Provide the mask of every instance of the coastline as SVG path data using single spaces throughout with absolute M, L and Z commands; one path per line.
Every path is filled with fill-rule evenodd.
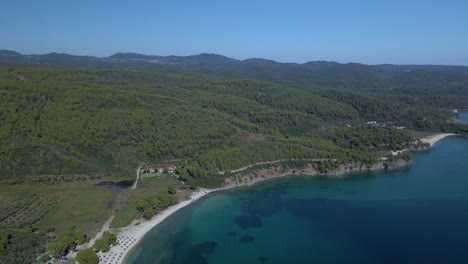
M 124 260 L 133 247 L 151 230 L 167 218 L 177 211 L 187 206 L 208 194 L 229 188 L 206 189 L 200 188 L 199 191 L 193 193 L 188 200 L 185 200 L 167 208 L 150 219 L 151 220 L 137 219 L 133 220 L 132 223 L 125 227 L 117 229 L 109 230 L 110 231 L 116 231 L 119 244 L 113 247 L 107 252 L 98 252 L 97 254 L 101 262 L 106 263 L 113 263 L 117 264 L 124 263 Z
M 443 139 L 446 137 L 451 136 L 455 136 L 459 134 L 449 133 L 440 133 L 438 134 L 437 134 L 421 138 L 420 141 L 424 143 L 426 143 L 430 145 L 430 147 L 433 147 L 434 144 Z
M 189 200 L 182 201 L 174 205 L 169 207 L 148 220 L 139 219 L 133 220 L 131 224 L 125 227 L 115 230 L 120 240 L 125 241 L 123 245 L 119 240 L 119 245 L 113 246 L 107 253 L 99 252 L 98 254 L 99 260 L 108 263 L 122 263 L 129 251 L 152 229 L 171 215 L 180 209 L 187 206 L 202 197 L 211 192 L 211 191 L 204 189 L 199 189 L 201 191 L 195 192 L 191 195 Z M 126 245 L 127 242 L 130 245 Z
M 255 185 L 260 182 L 271 180 L 275 178 L 280 178 L 291 175 L 314 176 L 327 176 L 332 177 L 353 175 L 362 172 L 377 171 L 390 169 L 392 170 L 412 165 L 409 162 L 401 163 L 397 162 L 389 167 L 383 166 L 383 162 L 379 162 L 370 167 L 350 169 L 348 166 L 342 167 L 329 173 L 320 173 L 304 170 L 288 170 L 280 174 L 272 173 L 268 176 L 260 175 L 266 171 L 261 169 L 258 177 L 252 177 L 248 175 L 239 178 L 241 181 L 233 182 L 226 181 L 224 187 L 213 189 L 206 189 L 200 188 L 199 192 L 195 192 L 191 195 L 189 200 L 182 201 L 164 210 L 149 220 L 137 219 L 132 221 L 130 225 L 112 231 L 117 231 L 118 240 L 119 238 L 119 245 L 112 247 L 108 253 L 99 252 L 98 257 L 106 263 L 114 263 L 118 264 L 123 263 L 131 249 L 139 242 L 143 239 L 146 234 L 175 212 L 187 206 L 208 194 L 224 190 Z M 125 244 L 120 244 L 121 240 Z M 276 167 L 273 171 L 277 171 Z
M 293 170 L 279 171 L 278 166 L 271 170 L 261 169 L 254 175 L 246 175 L 227 178 L 223 187 L 215 189 L 206 189 L 200 188 L 198 192 L 195 192 L 191 195 L 189 200 L 182 201 L 164 210 L 149 220 L 135 219 L 127 226 L 113 231 L 117 231 L 117 235 L 124 244 L 112 247 L 110 251 L 105 253 L 99 252 L 98 255 L 101 260 L 106 260 L 106 263 L 123 263 L 131 249 L 140 241 L 142 240 L 147 233 L 178 210 L 183 208 L 198 200 L 208 194 L 215 192 L 234 188 L 254 185 L 254 184 L 275 178 L 280 178 L 289 175 L 294 175 L 317 176 L 321 175 L 333 177 L 334 176 L 344 176 L 372 171 L 391 170 L 402 168 L 411 165 L 411 162 L 404 162 L 400 160 L 387 165 L 383 160 L 371 166 L 366 166 L 362 163 L 348 164 L 328 173 L 319 173 L 308 167 L 302 170 Z M 422 142 L 428 144 L 432 147 L 436 143 L 446 137 L 458 135 L 451 133 L 441 133 L 418 139 Z

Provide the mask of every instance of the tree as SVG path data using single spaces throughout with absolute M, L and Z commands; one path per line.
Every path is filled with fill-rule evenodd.
M 100 251 L 105 252 L 109 251 L 110 247 L 110 245 L 117 245 L 117 238 L 115 234 L 110 232 L 104 232 L 104 233 L 101 238 L 100 238 L 94 243 L 93 247 L 96 251 Z
M 189 176 L 188 175 L 188 174 L 185 169 L 177 168 L 175 171 L 175 172 L 179 177 L 179 179 L 183 181 L 187 181 Z
M 90 248 L 88 248 L 81 251 L 77 254 L 76 259 L 77 260 L 79 264 L 98 264 L 99 262 L 99 260 L 95 251 Z
M 156 213 L 154 209 L 152 207 L 148 207 L 150 208 L 145 209 L 143 213 L 143 217 L 148 220 L 152 218 L 155 214 Z
M 151 219 L 156 213 L 161 211 L 165 209 L 170 206 L 178 203 L 178 197 L 174 194 L 170 194 L 170 192 L 176 193 L 175 187 L 169 186 L 167 192 L 161 191 L 155 195 L 146 198 L 137 202 L 136 205 L 137 210 L 140 211 L 145 219 Z
M 0 253 L 3 253 L 6 249 L 8 244 L 9 236 L 8 232 L 2 229 L 0 229 Z
M 69 225 L 63 233 L 59 234 L 56 240 L 48 245 L 48 250 L 52 252 L 56 256 L 63 256 L 69 250 L 75 248 L 77 244 L 81 244 L 87 241 L 87 237 L 83 230 L 79 229 L 74 225 Z
M 171 194 L 176 194 L 177 190 L 176 189 L 173 185 L 169 185 L 171 186 L 168 186 L 168 193 Z
M 64 236 L 62 237 L 61 237 L 55 242 L 49 244 L 48 246 L 48 250 L 51 251 L 54 256 L 62 256 L 66 254 L 67 250 L 74 248 L 74 241 L 72 237 Z
M 87 241 L 87 236 L 84 232 L 83 230 L 77 228 L 73 230 L 73 235 L 75 239 L 78 244 L 82 244 Z

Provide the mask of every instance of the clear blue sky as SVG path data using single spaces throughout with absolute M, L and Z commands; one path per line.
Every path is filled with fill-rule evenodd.
M 251 0 L 224 1 L 220 0 L 163 1 L 153 0 L 137 1 L 69 0 L 2 0 L 0 4 L 0 49 L 9 49 L 28 54 L 40 54 L 54 51 L 82 55 L 107 56 L 117 52 L 134 52 L 157 55 L 188 55 L 202 53 L 216 53 L 239 59 L 254 57 L 268 58 L 284 62 L 303 62 L 313 60 L 332 60 L 342 62 L 413 64 L 445 64 L 468 65 L 468 0 L 444 0 L 438 1 L 424 0 L 318 0 L 259 1 Z

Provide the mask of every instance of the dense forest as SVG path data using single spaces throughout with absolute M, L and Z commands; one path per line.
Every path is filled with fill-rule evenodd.
M 330 87 L 343 90 L 367 92 L 397 95 L 447 95 L 468 96 L 468 66 L 413 65 L 368 65 L 357 63 L 348 63 L 344 64 L 331 61 L 312 61 L 304 63 L 283 63 L 261 58 L 254 58 L 243 60 L 239 60 L 216 54 L 202 54 L 187 56 L 159 56 L 134 53 L 117 53 L 108 57 L 77 56 L 63 53 L 53 53 L 38 55 L 24 55 L 10 50 L 0 50 L 0 62 L 17 65 L 51 66 L 56 67 L 90 69 L 119 69 L 132 70 L 178 72 L 194 72 L 238 78 L 265 81 L 286 84 L 294 84 Z
M 397 149 L 412 140 L 405 132 L 394 131 L 396 126 L 403 126 L 409 129 L 432 131 L 461 131 L 467 128 L 448 122 L 453 114 L 447 109 L 462 107 L 467 102 L 449 95 L 430 96 L 426 95 L 382 95 L 339 90 L 331 88 L 281 84 L 250 80 L 234 79 L 198 73 L 178 73 L 117 70 L 89 70 L 34 67 L 0 67 L 0 178 L 7 179 L 38 175 L 79 175 L 94 174 L 117 177 L 134 177 L 129 173 L 141 162 L 159 163 L 176 160 L 187 174 L 186 180 L 199 185 L 214 185 L 223 180 L 217 172 L 238 168 L 255 162 L 293 158 L 331 158 L 343 161 L 376 158 L 376 152 L 368 151 L 370 144 L 376 144 L 387 149 Z M 359 134 L 360 147 L 337 141 L 337 137 Z M 375 121 L 378 126 L 386 126 L 386 130 L 362 129 L 356 132 L 357 127 L 363 126 L 369 121 Z
M 36 259 L 37 255 L 44 252 L 46 243 L 49 238 L 46 231 L 33 229 L 32 227 L 19 230 L 8 230 L 0 229 L 0 263 L 33 263 Z

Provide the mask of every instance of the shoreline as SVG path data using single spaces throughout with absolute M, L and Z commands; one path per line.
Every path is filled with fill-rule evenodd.
M 298 175 L 314 177 L 315 176 L 326 176 L 330 177 L 343 176 L 348 176 L 371 171 L 380 171 L 385 169 L 381 167 L 374 167 L 366 170 L 352 171 L 340 169 L 333 172 L 321 174 L 322 173 L 302 173 L 298 174 L 290 171 L 277 176 L 272 175 L 271 177 L 259 177 L 247 182 L 226 185 L 222 187 L 214 189 L 208 189 L 200 188 L 198 192 L 195 192 L 191 195 L 189 200 L 182 201 L 164 210 L 149 220 L 137 219 L 132 221 L 132 223 L 125 227 L 108 231 L 117 231 L 117 238 L 128 244 L 121 245 L 119 240 L 119 245 L 113 247 L 106 253 L 100 252 L 97 254 L 101 261 L 106 259 L 106 263 L 113 263 L 118 264 L 125 263 L 124 261 L 128 256 L 128 254 L 145 236 L 149 232 L 167 218 L 177 211 L 185 207 L 207 195 L 215 192 L 242 187 L 249 187 L 261 182 L 272 180 L 276 178 L 282 178 L 288 175 Z M 412 164 L 405 163 L 405 164 L 390 168 L 390 170 L 398 169 Z M 139 222 L 141 224 L 134 225 Z
M 110 231 L 114 231 L 117 236 L 119 244 L 115 246 L 112 246 L 108 252 L 97 252 L 100 262 L 107 263 L 114 263 L 118 264 L 123 263 L 128 254 L 135 245 L 143 239 L 146 234 L 174 213 L 200 199 L 208 194 L 219 191 L 224 190 L 229 188 L 222 187 L 224 188 L 210 189 L 199 188 L 199 191 L 192 193 L 190 199 L 182 201 L 174 205 L 169 207 L 152 217 L 150 220 L 138 219 L 133 220 L 128 226 L 121 228 L 107 230 Z
M 150 220 L 138 219 L 133 220 L 128 226 L 115 230 L 117 237 L 121 240 L 118 245 L 114 246 L 107 252 L 100 252 L 97 254 L 100 260 L 109 263 L 124 263 L 124 260 L 133 247 L 151 230 L 171 215 L 180 209 L 189 205 L 193 202 L 210 193 L 210 190 L 200 189 L 200 191 L 192 193 L 189 200 L 182 201 L 174 205 L 169 207 L 152 217 Z
M 118 264 L 125 263 L 124 261 L 128 256 L 128 254 L 145 236 L 149 232 L 174 213 L 198 200 L 206 195 L 220 191 L 243 187 L 248 187 L 266 181 L 273 180 L 276 178 L 282 178 L 289 175 L 292 176 L 298 175 L 314 177 L 315 176 L 326 176 L 330 177 L 343 176 L 348 176 L 371 171 L 379 171 L 384 169 L 379 167 L 367 170 L 359 171 L 355 171 L 339 170 L 325 174 L 315 173 L 302 173 L 300 174 L 288 172 L 282 174 L 278 176 L 264 177 L 255 178 L 252 181 L 233 184 L 214 189 L 209 189 L 199 188 L 199 191 L 192 194 L 189 200 L 182 201 L 164 210 L 149 220 L 139 219 L 132 220 L 132 223 L 125 227 L 108 231 L 115 231 L 118 238 L 119 245 L 114 246 L 106 253 L 101 252 L 97 253 L 100 261 L 105 261 L 105 263 L 113 263 Z M 411 164 L 404 164 L 404 165 L 390 168 L 392 170 L 408 166 Z
M 189 205 L 210 193 L 240 187 L 251 186 L 263 181 L 275 178 L 281 178 L 285 175 L 296 175 L 289 172 L 278 176 L 257 178 L 252 181 L 228 185 L 224 187 L 213 189 L 208 189 L 200 188 L 199 191 L 195 192 L 191 195 L 189 200 L 182 201 L 164 210 L 149 220 L 137 219 L 132 221 L 130 225 L 122 228 L 113 230 L 116 231 L 119 239 L 119 245 L 112 247 L 107 253 L 99 252 L 98 255 L 101 261 L 105 261 L 107 263 L 114 263 L 118 264 L 123 263 L 131 249 L 143 239 L 146 234 L 174 213 L 179 210 Z M 424 143 L 428 143 L 432 148 L 434 144 L 448 136 L 455 136 L 458 134 L 448 133 L 440 133 L 418 139 Z M 344 176 L 351 175 L 350 171 L 337 170 L 337 171 L 321 175 L 329 176 Z M 404 164 L 389 168 L 392 170 L 396 169 L 410 165 L 411 164 Z M 299 175 L 314 176 L 320 175 L 316 173 L 310 174 L 304 173 Z M 376 171 L 383 169 L 374 167 L 368 171 Z M 366 171 L 355 171 L 351 174 L 356 174 Z
M 424 137 L 420 139 L 421 142 L 429 144 L 431 148 L 432 146 L 438 142 L 443 139 L 449 136 L 456 136 L 459 134 L 449 133 L 439 133 L 430 136 Z

